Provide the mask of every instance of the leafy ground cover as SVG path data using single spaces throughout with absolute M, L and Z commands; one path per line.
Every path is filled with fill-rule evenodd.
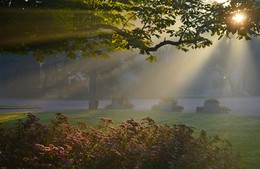
M 63 114 L 69 117 L 70 121 L 74 124 L 78 124 L 78 121 L 84 122 L 88 125 L 97 127 L 98 123 L 101 118 L 112 118 L 116 125 L 123 121 L 125 121 L 134 118 L 134 120 L 139 121 L 144 118 L 149 117 L 153 119 L 160 124 L 166 124 L 170 125 L 175 124 L 183 124 L 195 127 L 195 132 L 199 135 L 199 130 L 205 130 L 208 135 L 212 136 L 217 135 L 221 138 L 229 140 L 232 144 L 235 150 L 239 151 L 242 157 L 242 167 L 250 169 L 256 169 L 260 167 L 260 163 L 258 158 L 260 155 L 260 116 L 239 116 L 224 114 L 218 114 L 214 115 L 210 114 L 200 114 L 182 113 L 151 111 L 118 110 L 99 110 L 95 111 L 77 110 L 69 111 L 62 111 Z M 12 113 L 2 113 L 0 116 L 0 121 L 8 125 L 13 125 L 16 120 L 20 118 L 25 118 L 26 114 L 23 113 L 19 116 L 13 116 L 15 120 L 12 119 Z M 35 112 L 35 115 L 44 123 L 49 123 L 51 118 L 53 118 L 57 112 L 47 111 L 49 112 Z M 8 116 L 10 118 L 5 118 Z

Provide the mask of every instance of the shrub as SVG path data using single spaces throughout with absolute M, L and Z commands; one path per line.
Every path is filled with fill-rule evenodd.
M 231 109 L 225 106 L 220 106 L 219 104 L 221 103 L 216 99 L 207 99 L 209 100 L 205 100 L 204 105 L 205 106 L 197 106 L 196 108 L 196 112 L 199 113 L 205 113 L 203 112 L 210 113 L 228 113 L 232 110 Z
M 151 109 L 152 110 L 154 110 L 159 111 L 157 110 L 166 111 L 171 111 L 180 112 L 184 109 L 183 106 L 181 106 L 177 105 L 178 101 L 177 99 L 167 97 L 163 97 L 165 98 L 162 98 L 160 102 L 158 103 L 160 104 L 153 105 Z
M 219 101 L 216 99 L 209 99 L 204 101 L 206 102 L 204 103 L 213 103 L 219 105 Z
M 160 125 L 150 118 L 144 118 L 141 122 L 137 122 L 132 119 L 122 122 L 119 126 L 115 127 L 111 119 L 101 119 L 99 127 L 95 128 L 88 127 L 80 121 L 81 128 L 70 124 L 67 117 L 57 112 L 56 118 L 48 125 L 41 124 L 37 118 L 33 114 L 28 114 L 28 118 L 24 121 L 18 121 L 16 127 L 12 128 L 8 128 L 0 127 L 0 167 L 9 169 L 24 168 L 41 168 L 45 169 L 47 168 L 56 169 L 54 168 L 69 169 L 83 168 L 92 169 L 204 169 L 215 168 L 240 169 L 239 155 L 232 150 L 232 146 L 228 141 L 217 138 L 219 137 L 209 138 L 203 130 L 196 138 L 193 134 L 194 128 L 183 125 L 175 125 L 171 126 L 165 125 Z

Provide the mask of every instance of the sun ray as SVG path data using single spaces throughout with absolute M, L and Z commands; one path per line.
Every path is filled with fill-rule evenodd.
M 239 41 L 235 39 L 231 39 L 229 43 L 230 49 L 229 47 L 229 51 L 227 54 L 227 63 L 225 68 L 224 69 L 228 70 L 230 73 L 231 78 L 232 82 L 238 93 L 232 93 L 235 94 L 244 95 L 248 95 L 245 89 L 246 82 L 244 81 L 245 71 L 246 69 L 250 69 L 251 71 L 255 70 L 256 65 L 253 62 L 252 56 L 249 45 L 250 43 L 247 41 Z
M 205 49 L 200 49 L 192 50 L 184 54 L 182 51 L 177 51 L 173 48 L 170 48 L 163 53 L 160 57 L 167 58 L 163 61 L 159 60 L 159 64 L 153 65 L 159 67 L 156 72 L 149 73 L 152 75 L 146 76 L 145 80 L 140 87 L 136 89 L 135 93 L 139 94 L 143 93 L 143 95 L 148 94 L 153 94 L 158 97 L 171 96 L 176 96 L 180 95 L 186 91 L 190 86 L 193 82 L 194 78 L 202 71 L 203 67 L 207 62 L 213 53 L 217 51 L 218 44 L 223 40 L 218 41 L 216 37 L 213 38 L 214 42 L 217 42 L 212 46 Z
M 56 42 L 74 38 L 80 38 L 90 36 L 94 33 L 107 31 L 109 29 L 107 25 L 103 24 L 101 25 L 102 21 L 98 23 L 95 20 L 102 18 L 106 11 L 97 15 L 94 12 L 96 11 L 82 10 L 66 10 L 44 9 L 37 9 L 39 10 L 31 9 L 27 9 L 22 11 L 13 9 L 0 9 L 0 15 L 5 18 L 5 22 L 1 23 L 0 32 L 0 46 L 13 46 L 19 44 L 33 44 L 49 42 Z M 92 18 L 93 20 L 87 18 Z M 116 25 L 113 26 L 116 28 Z

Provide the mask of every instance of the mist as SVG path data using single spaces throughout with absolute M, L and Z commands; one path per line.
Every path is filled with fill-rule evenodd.
M 95 70 L 97 74 L 96 83 L 98 99 L 109 99 L 114 96 L 123 95 L 131 99 L 158 99 L 162 97 L 174 97 L 178 98 L 187 97 L 238 97 L 259 96 L 260 92 L 258 88 L 260 81 L 259 75 L 260 69 L 256 64 L 259 60 L 257 46 L 259 46 L 259 38 L 249 42 L 239 41 L 232 39 L 223 39 L 219 40 L 214 40 L 215 44 L 207 48 L 192 50 L 188 52 L 179 51 L 175 47 L 169 46 L 165 46 L 153 54 L 158 57 L 158 63 L 151 63 L 146 60 L 146 55 L 141 55 L 135 51 L 128 51 L 114 52 L 109 54 L 110 58 L 85 58 L 79 57 L 75 59 L 69 59 L 62 53 L 57 57 L 48 57 L 43 64 L 36 62 L 33 56 L 5 55 L 1 55 L 0 59 L 1 67 L 0 79 L 1 93 L 0 97 L 27 98 L 50 99 L 89 99 L 90 87 L 90 71 Z

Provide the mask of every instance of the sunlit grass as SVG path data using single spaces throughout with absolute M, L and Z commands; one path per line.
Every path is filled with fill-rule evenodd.
M 6 113 L 0 113 L 0 123 L 11 123 L 15 121 L 16 120 L 20 119 L 24 119 L 26 116 L 27 112 L 10 112 Z
M 243 116 L 224 114 L 210 114 L 202 113 L 198 114 L 194 113 L 179 113 L 175 112 L 153 111 L 144 110 L 140 111 L 134 110 L 98 110 L 94 111 L 82 110 L 69 110 L 65 111 L 60 111 L 65 115 L 69 117 L 71 123 L 77 124 L 77 121 L 86 122 L 87 125 L 97 127 L 100 118 L 111 118 L 115 124 L 119 124 L 121 122 L 132 118 L 137 121 L 140 121 L 142 118 L 149 117 L 153 118 L 158 123 L 171 125 L 174 124 L 184 124 L 195 127 L 195 132 L 197 133 L 201 130 L 205 130 L 209 136 L 213 136 L 217 135 L 221 137 L 230 141 L 236 150 L 240 152 L 242 156 L 242 164 L 245 168 L 256 169 L 260 168 L 260 163 L 258 159 L 260 156 L 260 122 L 260 116 Z M 0 113 L 0 119 L 2 123 L 12 123 L 19 118 L 25 118 L 26 114 L 24 112 L 20 113 Z M 58 111 L 49 111 L 45 112 L 34 112 L 37 117 L 44 123 L 49 123 Z

